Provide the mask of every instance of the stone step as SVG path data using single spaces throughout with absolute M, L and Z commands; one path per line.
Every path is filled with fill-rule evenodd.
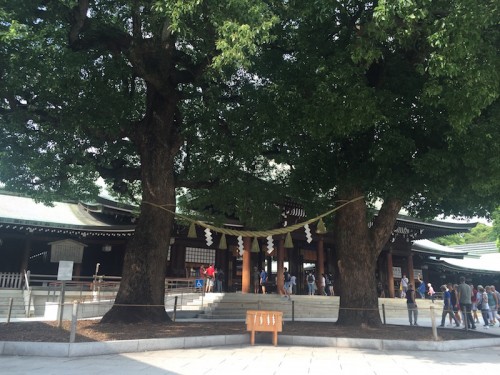
M 243 294 L 235 293 L 223 295 L 221 299 L 208 305 L 197 317 L 208 319 L 245 319 L 247 310 L 257 309 L 264 310 L 283 311 L 285 319 L 293 317 L 298 319 L 305 318 L 326 318 L 337 319 L 340 301 L 339 297 L 314 296 L 296 295 L 292 296 L 293 303 L 278 295 Z M 379 310 L 382 319 L 385 313 L 386 318 L 397 317 L 407 317 L 406 299 L 379 299 Z M 431 314 L 430 307 L 434 306 L 436 315 L 440 315 L 442 310 L 442 301 L 437 301 L 433 303 L 429 300 L 418 300 L 419 314 L 425 317 Z
M 24 298 L 19 296 L 11 297 L 4 297 L 3 295 L 0 299 L 0 318 L 7 318 L 9 311 L 10 302 L 10 298 L 13 298 L 11 313 L 11 318 L 16 318 L 25 317 L 26 315 L 25 309 Z

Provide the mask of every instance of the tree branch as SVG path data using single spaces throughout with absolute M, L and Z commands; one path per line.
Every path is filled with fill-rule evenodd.
M 377 216 L 374 220 L 374 224 L 370 232 L 371 239 L 373 247 L 377 249 L 382 249 L 384 245 L 388 240 L 394 228 L 395 222 L 396 224 L 397 215 L 400 210 L 402 206 L 401 200 L 396 198 L 389 198 L 384 201 L 380 210 Z
M 100 47 L 112 52 L 125 52 L 130 46 L 133 38 L 125 32 L 113 26 L 96 22 L 94 19 L 90 19 L 86 16 L 90 5 L 88 0 L 79 0 L 78 5 L 68 10 L 71 28 L 68 36 L 70 48 L 76 51 Z

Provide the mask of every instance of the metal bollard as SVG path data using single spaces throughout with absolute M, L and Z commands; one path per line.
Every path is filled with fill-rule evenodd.
M 59 309 L 58 314 L 59 312 L 58 324 L 58 328 L 62 328 L 63 315 L 64 311 L 64 305 L 65 291 L 66 281 L 62 281 L 61 285 L 61 289 L 59 299 Z
M 26 313 L 26 317 L 29 318 L 30 316 L 31 303 L 32 299 L 32 293 L 30 289 L 28 292 L 28 303 Z
M 432 327 L 433 337 L 436 342 L 438 339 L 436 322 L 435 321 L 435 313 L 434 306 L 430 306 L 431 321 Z
M 9 298 L 9 305 L 8 310 L 7 323 L 10 323 L 11 316 L 12 312 L 13 302 L 13 298 L 11 298 L 13 297 Z
M 172 320 L 175 322 L 176 318 L 176 313 L 178 300 L 178 296 L 175 296 L 174 301 L 174 307 Z
M 386 320 L 385 305 L 386 304 L 382 304 L 382 311 L 383 319 L 383 323 L 384 325 L 388 324 L 386 322 Z
M 292 301 L 292 322 L 294 322 L 294 307 L 295 301 Z
M 75 341 L 77 324 L 77 320 L 78 312 L 79 302 L 75 300 L 73 303 L 72 318 L 70 334 L 70 343 L 74 343 Z

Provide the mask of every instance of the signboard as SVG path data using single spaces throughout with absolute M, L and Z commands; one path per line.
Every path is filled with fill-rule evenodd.
M 414 269 L 414 279 L 417 280 L 418 278 L 419 273 L 420 275 L 424 275 L 423 274 L 421 269 Z
M 72 261 L 59 261 L 59 265 L 58 272 L 57 280 L 63 281 L 67 281 L 72 280 L 73 266 L 74 262 Z
M 195 288 L 203 288 L 203 279 L 196 279 L 195 282 Z
M 60 261 L 71 261 L 75 263 L 82 263 L 83 252 L 86 245 L 72 240 L 62 240 L 49 243 L 51 246 L 51 262 L 56 263 Z
M 401 267 L 393 267 L 393 277 L 396 278 L 401 278 L 402 276 L 402 272 Z

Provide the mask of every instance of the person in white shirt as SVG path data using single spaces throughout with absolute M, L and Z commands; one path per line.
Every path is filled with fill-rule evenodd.
M 406 297 L 406 292 L 408 288 L 408 285 L 409 281 L 405 274 L 403 274 L 403 276 L 401 280 L 401 288 L 402 286 L 401 296 L 399 297 L 404 298 Z

